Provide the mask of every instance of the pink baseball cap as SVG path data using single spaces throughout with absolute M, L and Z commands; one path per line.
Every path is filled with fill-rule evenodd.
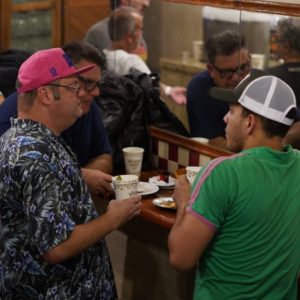
M 17 89 L 18 93 L 24 93 L 38 88 L 56 80 L 72 76 L 86 72 L 91 69 L 95 66 L 94 64 L 84 67 L 77 69 L 74 65 L 70 57 L 60 48 L 51 48 L 53 49 L 41 50 L 36 52 L 27 59 L 21 66 L 18 73 L 18 80 L 20 85 Z

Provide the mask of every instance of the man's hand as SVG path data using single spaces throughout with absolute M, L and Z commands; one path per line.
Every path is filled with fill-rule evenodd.
M 182 87 L 174 86 L 176 87 L 171 87 L 170 93 L 169 97 L 177 104 L 182 105 L 186 105 L 187 100 L 186 97 L 186 88 Z
M 89 189 L 90 193 L 97 195 L 101 194 L 105 194 L 112 193 L 112 188 L 111 184 L 112 180 L 112 176 L 108 174 L 102 172 L 98 170 L 92 169 L 82 168 L 82 171 L 84 179 Z
M 141 207 L 141 196 L 136 196 L 123 200 L 112 200 L 108 206 L 107 212 L 95 219 L 84 224 L 76 225 L 71 233 L 70 237 L 55 247 L 43 254 L 43 258 L 50 264 L 57 264 L 62 262 L 81 253 L 83 251 L 87 249 L 105 237 L 110 232 L 140 213 Z
M 176 203 L 177 208 L 178 210 L 185 209 L 187 204 L 190 197 L 191 187 L 189 183 L 186 178 L 186 175 L 180 175 L 176 181 L 175 187 L 173 195 L 173 198 Z
M 140 213 L 141 209 L 141 196 L 136 195 L 130 198 L 122 200 L 111 200 L 109 203 L 106 214 L 108 215 L 110 220 L 114 223 L 113 227 L 116 229 L 117 228 L 131 219 Z

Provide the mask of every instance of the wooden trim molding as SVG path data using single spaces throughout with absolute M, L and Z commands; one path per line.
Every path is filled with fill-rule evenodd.
M 240 10 L 254 11 L 256 12 L 278 14 L 294 16 L 300 16 L 300 4 L 284 3 L 271 1 L 257 0 L 208 0 L 210 1 L 204 0 L 164 0 L 170 2 L 183 3 L 197 5 L 202 5 L 215 7 L 228 8 Z
M 0 49 L 1 51 L 6 49 L 9 48 L 10 43 L 11 29 L 9 25 L 11 21 L 11 15 L 8 13 L 11 9 L 11 1 L 9 0 L 1 0 L 0 3 Z
M 154 137 L 154 138 L 168 142 L 182 147 L 202 154 L 208 156 L 212 158 L 216 158 L 222 156 L 228 156 L 233 154 L 232 152 L 219 148 L 213 146 L 208 144 L 203 144 L 196 141 L 180 135 L 172 133 L 168 131 L 164 130 L 152 126 L 150 127 L 149 128 L 150 136 Z
M 20 3 L 16 3 L 12 5 L 12 11 L 13 13 L 18 12 L 24 12 L 36 10 L 47 10 L 52 9 L 55 5 L 56 0 L 47 0 L 49 1 L 37 2 L 30 2 Z

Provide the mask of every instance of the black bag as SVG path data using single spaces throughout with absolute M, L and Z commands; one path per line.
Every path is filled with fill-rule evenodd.
M 161 100 L 160 95 L 160 78 L 159 73 L 151 73 L 150 75 L 141 72 L 135 69 L 131 69 L 130 74 L 125 75 L 133 81 L 142 89 L 144 97 L 144 106 L 149 125 L 152 125 L 165 130 L 185 136 L 190 136 L 187 130 L 183 124 L 174 113 L 172 113 L 166 104 Z
M 181 121 L 174 115 L 160 98 L 159 78 L 158 74 L 149 74 L 142 73 L 133 69 L 131 73 L 125 76 L 120 76 L 107 72 L 103 77 L 100 88 L 101 92 L 100 97 L 96 98 L 96 102 L 100 108 L 101 116 L 113 150 L 113 159 L 114 169 L 123 169 L 124 167 L 122 148 L 130 146 L 140 147 L 144 148 L 143 165 L 143 169 L 151 165 L 151 138 L 148 131 L 148 126 L 151 125 L 183 135 L 188 136 L 188 133 Z

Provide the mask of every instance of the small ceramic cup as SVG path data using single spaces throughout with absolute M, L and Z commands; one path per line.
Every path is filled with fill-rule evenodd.
M 113 189 L 115 193 L 115 196 L 116 200 L 121 200 L 129 198 L 137 193 L 137 191 L 139 180 L 137 175 L 120 175 L 112 177 L 112 181 Z
M 199 166 L 187 166 L 186 169 L 186 175 L 188 182 L 189 180 L 190 185 L 192 185 L 196 176 L 196 174 L 200 171 L 201 167 Z

